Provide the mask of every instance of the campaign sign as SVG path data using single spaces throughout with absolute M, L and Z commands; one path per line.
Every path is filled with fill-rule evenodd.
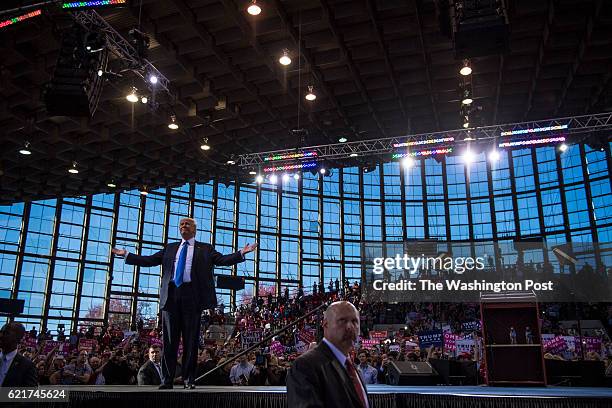
M 431 331 L 423 331 L 418 333 L 419 343 L 420 348 L 427 348 L 431 346 L 437 347 L 441 347 L 443 341 L 442 330 L 433 330 Z

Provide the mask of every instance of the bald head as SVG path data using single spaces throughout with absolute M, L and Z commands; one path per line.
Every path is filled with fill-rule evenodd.
M 359 317 L 359 313 L 355 306 L 351 302 L 343 301 L 338 301 L 333 303 L 325 310 L 324 315 L 324 319 L 333 319 L 336 314 L 340 311 L 345 311 L 352 310 Z
M 359 313 L 352 303 L 344 301 L 332 303 L 326 310 L 324 314 L 323 326 L 324 332 L 324 337 L 333 344 L 345 354 L 349 352 L 357 338 L 360 331 Z

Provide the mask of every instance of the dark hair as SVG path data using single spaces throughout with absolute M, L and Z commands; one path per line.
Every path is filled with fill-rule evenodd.
M 19 343 L 25 335 L 26 330 L 24 326 L 20 323 L 16 322 L 9 322 L 4 326 L 4 330 L 8 331 L 8 330 L 12 331 L 15 335 L 17 343 Z

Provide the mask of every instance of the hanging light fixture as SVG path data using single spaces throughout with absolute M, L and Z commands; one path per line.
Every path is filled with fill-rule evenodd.
M 144 184 L 140 190 L 140 194 L 144 196 L 148 195 L 148 190 L 146 184 L 145 186 Z
M 31 155 L 30 144 L 27 140 L 24 145 L 24 147 L 19 150 L 19 153 L 23 155 Z
M 472 97 L 471 92 L 468 88 L 464 89 L 462 97 L 462 101 L 461 101 L 463 105 L 470 105 L 473 101 Z
M 127 100 L 132 103 L 138 102 L 139 99 L 136 93 L 136 88 L 134 87 L 133 86 L 131 91 L 126 97 Z
M 283 51 L 283 55 L 279 58 L 279 62 L 280 64 L 285 66 L 290 65 L 292 61 L 289 55 L 289 51 L 288 49 L 284 49 Z
M 176 122 L 176 116 L 174 115 L 171 116 L 171 121 L 168 125 L 168 128 L 175 130 L 179 128 L 178 124 Z
M 208 145 L 208 138 L 204 138 L 201 146 L 199 147 L 203 150 L 206 151 L 210 150 L 210 145 Z
M 261 9 L 256 3 L 256 0 L 252 0 L 252 4 L 247 8 L 247 12 L 251 15 L 253 15 L 255 16 L 260 14 L 262 10 Z
M 107 186 L 110 188 L 116 188 L 116 185 L 112 179 L 111 181 L 107 183 Z
M 317 98 L 316 94 L 314 94 L 312 85 L 309 85 L 308 88 L 309 92 L 305 95 L 305 99 L 309 101 L 313 101 Z
M 461 75 L 466 76 L 470 75 L 472 72 L 472 70 L 470 62 L 468 59 L 464 59 L 463 62 L 462 66 L 459 72 Z
M 75 161 L 72 162 L 72 167 L 69 168 L 68 172 L 72 174 L 78 174 L 79 172 L 79 170 L 77 168 L 77 162 Z

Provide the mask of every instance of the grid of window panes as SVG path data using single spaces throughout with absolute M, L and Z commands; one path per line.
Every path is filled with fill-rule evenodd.
M 60 323 L 72 329 L 84 324 L 110 322 L 128 328 L 140 319 L 152 324 L 157 317 L 161 267 L 145 268 L 126 265 L 123 260 L 109 256 L 112 246 L 147 255 L 160 250 L 167 243 L 179 239 L 178 222 L 182 216 L 195 217 L 199 229 L 196 239 L 213 244 L 221 253 L 230 253 L 254 241 L 260 242 L 257 251 L 236 267 L 216 267 L 216 273 L 245 277 L 246 288 L 233 295 L 229 290 L 218 290 L 218 302 L 228 306 L 250 300 L 254 293 L 296 292 L 300 283 L 307 294 L 322 280 L 326 288 L 331 280 L 359 280 L 361 276 L 361 240 L 378 242 L 429 239 L 468 241 L 543 239 L 550 243 L 573 241 L 612 242 L 612 195 L 610 171 L 610 146 L 603 150 L 576 144 L 563 153 L 550 146 L 501 152 L 497 162 L 488 161 L 485 151 L 475 155 L 469 166 L 458 156 L 421 159 L 406 169 L 396 162 L 380 164 L 376 167 L 333 169 L 325 174 L 305 172 L 300 178 L 279 179 L 278 183 L 225 184 L 212 182 L 157 189 L 144 196 L 135 191 L 0 206 L 0 297 L 25 300 L 23 322 L 55 330 Z

